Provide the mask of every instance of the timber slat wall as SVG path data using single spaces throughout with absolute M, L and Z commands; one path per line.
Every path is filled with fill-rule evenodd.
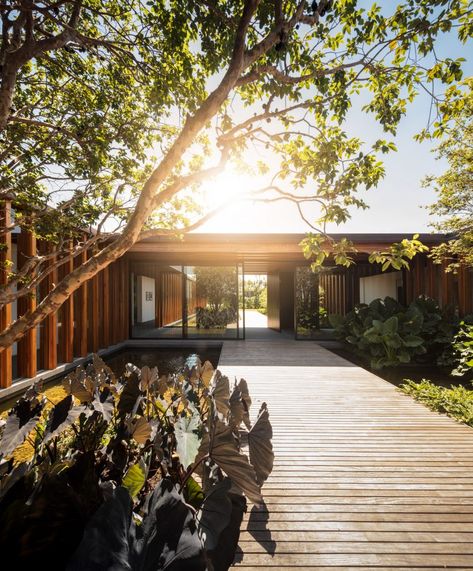
M 56 368 L 58 363 L 57 360 L 57 332 L 58 315 L 54 313 L 47 316 L 40 325 L 40 351 L 38 368 L 47 370 Z M 42 299 L 50 292 L 57 280 L 57 269 L 54 269 L 41 283 L 39 289 L 39 298 Z M 43 243 L 39 245 L 40 252 L 47 254 L 51 251 L 47 244 Z M 52 265 L 55 259 L 51 259 L 49 263 Z
M 28 331 L 18 343 L 18 376 L 23 377 L 34 377 L 37 372 L 37 330 L 34 328 Z M 21 269 L 30 257 L 36 255 L 36 238 L 29 232 L 22 232 L 18 238 L 18 269 Z M 18 301 L 18 317 L 36 308 L 36 297 L 31 295 L 22 297 Z
M 404 291 L 404 298 L 398 301 L 408 304 L 421 295 L 426 295 L 438 301 L 442 307 L 455 311 L 461 316 L 473 313 L 473 270 L 468 268 L 460 268 L 457 274 L 445 272 L 445 267 L 434 263 L 426 255 L 418 255 L 410 263 L 410 271 L 403 271 Z M 360 278 L 381 274 L 379 265 L 364 263 L 359 263 L 346 269 L 336 269 L 319 275 L 319 282 L 324 294 L 324 301 L 323 306 L 329 314 L 347 314 L 360 300 Z
M 274 435 L 273 440 L 275 459 L 273 472 L 263 487 L 264 505 L 259 510 L 250 506 L 243 522 L 235 568 L 243 571 L 304 569 L 316 571 L 410 570 L 473 569 L 473 430 L 426 408 L 398 392 L 394 386 L 311 342 L 272 340 L 268 342 L 252 341 L 225 342 L 218 367 L 230 378 L 246 378 L 253 401 L 252 416 L 254 421 L 262 401 L 267 402 Z
M 411 270 L 404 272 L 404 277 L 407 301 L 408 303 L 420 295 L 424 294 L 437 300 L 446 308 L 457 309 L 460 316 L 464 316 L 473 312 L 473 288 L 472 269 L 463 267 L 459 269 L 457 274 L 445 272 L 445 265 L 434 264 L 427 256 L 417 256 L 411 262 Z
M 70 362 L 76 357 L 85 357 L 89 351 L 96 351 L 129 338 L 130 321 L 129 278 L 129 262 L 122 257 L 78 289 L 61 307 L 58 312 L 45 318 L 39 327 L 39 348 L 37 345 L 38 333 L 37 329 L 31 329 L 17 344 L 17 378 L 34 377 L 38 371 L 55 369 L 59 364 Z M 50 274 L 43 280 L 38 289 L 38 299 L 34 296 L 25 296 L 19 299 L 17 305 L 17 312 L 19 316 L 35 308 L 38 301 L 48 294 L 58 281 L 87 259 L 87 252 L 82 252 L 76 260 L 70 259 L 52 270 Z M 43 254 L 51 254 L 51 246 L 44 243 L 36 244 L 33 236 L 25 230 L 16 235 L 18 269 L 38 251 Z M 12 348 L 0 351 L 0 388 L 7 388 L 13 383 L 13 364 Z M 12 233 L 0 234 L 0 262 L 12 261 Z M 7 227 L 10 223 L 10 203 L 0 203 L 0 227 Z M 0 328 L 4 328 L 11 322 L 12 304 L 6 304 L 0 311 Z M 6 283 L 7 273 L 1 266 L 0 271 L 0 284 Z M 49 262 L 52 266 L 55 261 L 52 257 Z
M 321 305 L 326 309 L 328 314 L 339 314 L 344 315 L 347 311 L 346 284 L 347 281 L 345 272 L 337 272 L 335 273 L 321 273 L 319 277 L 319 286 L 323 291 L 323 302 Z
M 7 283 L 8 268 L 4 265 L 12 259 L 12 242 L 11 233 L 0 233 L 0 286 Z M 12 349 L 8 348 L 0 352 L 0 388 L 8 387 L 11 383 L 12 375 Z M 11 203 L 5 200 L 2 204 L 0 201 L 0 227 L 8 228 L 11 223 Z M 11 304 L 5 304 L 0 310 L 0 329 L 3 330 L 11 323 Z

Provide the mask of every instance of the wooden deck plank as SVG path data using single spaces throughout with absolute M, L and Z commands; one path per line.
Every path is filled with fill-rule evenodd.
M 265 505 L 245 515 L 235 567 L 243 569 L 328 569 L 332 570 L 393 569 L 414 571 L 418 569 L 473 569 L 473 430 L 431 411 L 398 392 L 390 384 L 322 348 L 314 342 L 273 341 L 233 341 L 224 343 L 219 368 L 231 378 L 245 378 L 249 384 L 255 415 L 263 401 L 267 402 L 274 431 L 275 467 L 264 489 Z

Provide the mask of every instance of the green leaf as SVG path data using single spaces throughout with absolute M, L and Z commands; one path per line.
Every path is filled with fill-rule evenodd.
M 123 479 L 122 484 L 128 491 L 131 497 L 134 498 L 137 496 L 143 487 L 146 481 L 147 475 L 147 468 L 143 459 L 140 459 L 139 462 L 131 466 L 128 470 Z
M 392 316 L 385 321 L 383 325 L 383 332 L 387 332 L 393 334 L 397 332 L 398 330 L 398 323 L 399 325 L 398 319 L 396 316 Z
M 193 477 L 189 477 L 186 483 L 184 490 L 184 494 L 186 502 L 197 510 L 201 508 L 203 502 L 205 497 L 201 486 L 197 482 Z
M 196 431 L 200 428 L 200 418 L 198 414 L 195 414 L 191 416 L 183 416 L 179 417 L 174 426 L 176 441 L 176 451 L 179 456 L 182 465 L 186 469 L 192 464 L 193 464 L 198 452 L 201 440 Z
M 424 342 L 424 340 L 420 337 L 411 335 L 403 338 L 403 344 L 407 347 L 417 347 L 421 346 Z

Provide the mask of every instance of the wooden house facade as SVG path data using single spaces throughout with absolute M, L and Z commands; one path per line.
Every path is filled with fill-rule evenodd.
M 244 235 L 199 234 L 195 233 L 182 239 L 164 238 L 143 241 L 134 245 L 128 253 L 105 269 L 76 291 L 57 313 L 49 316 L 40 326 L 28 332 L 19 343 L 0 351 L 0 389 L 9 387 L 15 380 L 35 377 L 39 371 L 53 371 L 58 365 L 134 338 L 158 339 L 165 338 L 222 338 L 221 331 L 199 328 L 198 311 L 206 302 L 199 291 L 198 280 L 202 268 L 227 268 L 226 272 L 220 272 L 221 279 L 234 284 L 234 292 L 230 292 L 232 308 L 238 314 L 234 326 L 225 328 L 225 338 L 242 339 L 245 335 L 244 313 L 240 316 L 243 305 L 245 276 L 266 274 L 268 290 L 268 324 L 272 329 L 298 332 L 297 314 L 298 272 L 306 271 L 309 263 L 304 258 L 299 244 L 304 235 L 288 234 Z M 399 235 L 360 234 L 343 236 L 352 240 L 357 250 L 355 265 L 349 268 L 326 267 L 317 279 L 316 305 L 322 303 L 326 313 L 346 314 L 359 301 L 369 301 L 370 296 L 390 292 L 405 304 L 422 294 L 432 297 L 461 316 L 473 312 L 473 275 L 471 270 L 463 269 L 456 275 L 448 274 L 425 255 L 419 255 L 412 261 L 411 269 L 386 277 L 377 265 L 369 264 L 368 257 L 371 252 L 384 249 L 406 236 Z M 36 297 L 28 297 L 0 307 L 0 329 L 4 328 L 18 316 L 34 308 L 60 278 L 74 267 L 69 261 L 53 271 L 43 282 Z M 19 267 L 37 248 L 34 237 L 25 232 L 3 234 L 0 252 L 1 261 L 11 261 Z M 435 235 L 423 235 L 419 238 L 429 246 L 445 238 Z M 0 272 L 0 283 L 6 283 L 7 273 L 5 269 Z M 8 226 L 8 213 L 4 210 L 2 224 Z

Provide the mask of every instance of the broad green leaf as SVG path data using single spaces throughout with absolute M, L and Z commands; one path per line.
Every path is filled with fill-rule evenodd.
M 184 490 L 184 494 L 186 502 L 197 510 L 201 507 L 205 497 L 202 488 L 193 477 L 189 477 L 186 483 Z
M 176 451 L 179 456 L 181 463 L 186 470 L 191 464 L 193 464 L 198 452 L 201 440 L 196 431 L 200 428 L 200 419 L 197 413 L 191 416 L 183 416 L 179 417 L 174 426 L 176 442 Z
M 128 491 L 131 497 L 135 498 L 143 487 L 146 481 L 147 475 L 147 468 L 143 460 L 141 458 L 140 461 L 129 468 L 123 479 L 122 484 Z

